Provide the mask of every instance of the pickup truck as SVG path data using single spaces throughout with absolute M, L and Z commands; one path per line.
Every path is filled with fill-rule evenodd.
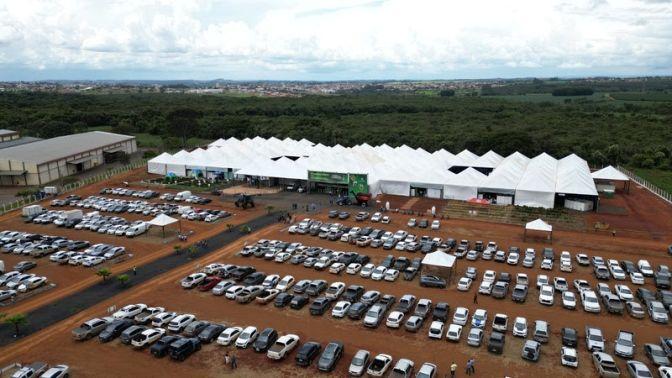
M 48 367 L 47 363 L 41 362 L 36 362 L 22 367 L 13 374 L 12 374 L 11 378 L 25 378 L 36 377 L 40 375 L 46 371 Z
M 143 310 L 138 314 L 134 317 L 134 321 L 139 324 L 144 324 L 151 320 L 152 318 L 160 313 L 165 311 L 165 308 L 161 307 L 148 307 Z
M 615 348 L 614 352 L 617 356 L 630 359 L 633 357 L 635 345 L 634 334 L 630 332 L 622 330 L 619 330 L 617 337 L 615 341 Z
M 611 355 L 601 352 L 593 352 L 593 362 L 597 371 L 598 375 L 605 378 L 616 378 L 620 377 L 620 371 Z
M 104 330 L 108 324 L 104 319 L 94 318 L 83 323 L 78 327 L 72 330 L 72 335 L 75 340 L 84 340 L 89 339 L 96 336 Z
M 587 349 L 592 352 L 602 352 L 605 348 L 605 343 L 603 335 L 601 329 L 588 326 L 585 327 L 586 343 Z

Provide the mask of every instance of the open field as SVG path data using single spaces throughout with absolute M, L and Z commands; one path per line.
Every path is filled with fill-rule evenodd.
M 554 375 L 593 376 L 594 371 L 584 344 L 579 339 L 580 367 L 574 371 L 559 365 L 560 329 L 567 326 L 576 328 L 581 336 L 585 325 L 603 328 L 608 341 L 608 351 L 613 351 L 613 340 L 619 328 L 635 332 L 638 346 L 635 359 L 647 362 L 640 346 L 647 342 L 658 343 L 658 337 L 669 331 L 669 327 L 653 323 L 650 319 L 632 319 L 629 315 L 591 314 L 561 308 L 558 295 L 554 307 L 545 307 L 536 302 L 538 291 L 532 286 L 526 304 L 516 304 L 508 298 L 499 300 L 479 294 L 477 304 L 472 303 L 477 284 L 468 292 L 458 292 L 454 285 L 445 290 L 420 288 L 417 281 L 375 281 L 343 273 L 339 276 L 287 263 L 280 264 L 258 258 L 235 255 L 244 244 L 251 244 L 262 238 L 301 242 L 305 244 L 368 254 L 376 264 L 388 255 L 415 257 L 422 254 L 369 248 L 363 248 L 304 235 L 289 235 L 286 224 L 276 224 L 245 237 L 187 265 L 174 269 L 127 290 L 50 327 L 1 349 L 0 366 L 17 361 L 44 360 L 51 363 L 69 363 L 74 375 L 104 377 L 133 376 L 150 372 L 152 376 L 252 376 L 316 376 L 315 366 L 306 369 L 295 367 L 293 361 L 296 350 L 283 362 L 271 362 L 263 354 L 210 344 L 182 363 L 155 359 L 146 351 L 135 351 L 115 341 L 104 345 L 95 340 L 80 342 L 71 341 L 70 330 L 91 317 L 105 315 L 105 309 L 113 305 L 119 307 L 129 303 L 146 303 L 182 313 L 192 313 L 201 319 L 242 326 L 273 327 L 281 333 L 295 333 L 301 337 L 301 343 L 311 340 L 324 344 L 337 339 L 345 343 L 345 353 L 332 376 L 346 376 L 348 363 L 358 348 L 364 348 L 374 353 L 389 353 L 396 359 L 403 357 L 412 359 L 418 368 L 425 361 L 436 363 L 442 377 L 453 359 L 463 369 L 467 358 L 475 357 L 477 376 L 490 377 L 505 373 L 514 377 L 550 376 Z M 543 344 L 541 360 L 534 365 L 519 358 L 523 340 L 508 334 L 504 354 L 500 356 L 490 354 L 484 347 L 474 348 L 466 345 L 465 334 L 457 344 L 427 338 L 428 321 L 418 333 L 389 329 L 383 325 L 376 329 L 365 328 L 357 321 L 332 318 L 329 310 L 324 316 L 311 316 L 306 306 L 302 310 L 278 309 L 272 305 L 240 304 L 199 291 L 182 289 L 179 284 L 180 279 L 211 262 L 251 265 L 268 274 L 291 274 L 297 279 L 322 279 L 360 285 L 399 297 L 404 294 L 450 303 L 451 313 L 457 306 L 487 309 L 491 317 L 498 312 L 509 314 L 509 325 L 516 316 L 525 316 L 529 322 L 538 319 L 549 320 L 553 336 L 549 344 Z M 552 247 L 558 252 L 564 250 L 633 261 L 646 257 L 654 266 L 670 263 L 664 251 L 672 236 L 672 228 L 668 224 L 672 210 L 633 186 L 630 194 L 603 201 L 613 207 L 624 207 L 626 214 L 588 214 L 587 219 L 599 219 L 618 225 L 618 236 L 614 237 L 609 233 L 555 231 Z M 511 246 L 542 248 L 550 245 L 540 239 L 523 240 L 520 226 L 497 224 L 478 220 L 444 219 L 440 231 L 410 230 L 406 225 L 409 215 L 393 214 L 391 225 L 360 223 L 392 231 L 404 229 L 425 235 L 497 242 L 503 250 Z M 537 274 L 565 277 L 569 281 L 579 278 L 588 280 L 593 286 L 596 282 L 589 267 L 576 267 L 572 273 L 559 272 L 557 265 L 552 272 L 509 265 L 483 260 L 471 261 L 457 260 L 457 277 L 461 276 L 467 266 L 475 266 L 480 273 L 487 269 L 512 273 L 526 273 L 533 282 Z M 225 349 L 238 355 L 240 369 L 233 373 L 222 365 Z M 70 273 L 53 270 L 54 280 Z M 260 214 L 249 212 L 240 217 L 247 219 Z M 325 211 L 314 217 L 327 221 Z M 617 359 L 618 366 L 624 371 L 624 360 Z M 415 206 L 419 209 L 430 205 L 421 202 Z M 355 225 L 355 220 L 342 221 L 348 225 Z M 645 287 L 654 290 L 649 278 Z M 491 332 L 488 325 L 485 337 Z
M 664 190 L 668 192 L 668 193 L 672 193 L 672 171 L 668 171 L 656 169 L 633 168 L 635 174 Z

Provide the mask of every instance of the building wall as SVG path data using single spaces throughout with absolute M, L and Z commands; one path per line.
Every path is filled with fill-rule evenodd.
M 0 142 L 5 142 L 15 140 L 20 138 L 20 136 L 18 132 L 12 134 L 8 134 L 0 136 Z

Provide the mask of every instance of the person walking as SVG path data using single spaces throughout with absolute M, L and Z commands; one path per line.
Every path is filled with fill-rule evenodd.
M 451 378 L 455 378 L 456 371 L 458 366 L 457 365 L 454 361 L 453 361 L 450 366 L 450 368 Z
M 470 369 L 471 373 L 469 374 L 475 374 L 475 359 L 473 358 L 470 359 L 471 364 L 470 365 Z
M 232 370 L 235 370 L 237 367 L 237 357 L 234 355 L 232 355 L 231 360 L 231 366 Z
M 471 375 L 471 370 L 472 366 L 471 363 L 471 359 L 469 359 L 468 361 L 467 359 L 466 368 L 466 373 L 467 375 Z
M 473 301 L 474 304 L 478 304 L 478 294 L 477 290 L 474 294 Z
M 137 275 L 137 268 L 135 265 L 132 267 L 133 275 Z
M 229 352 L 226 352 L 224 358 L 225 366 L 228 366 L 230 361 L 230 357 L 228 353 Z

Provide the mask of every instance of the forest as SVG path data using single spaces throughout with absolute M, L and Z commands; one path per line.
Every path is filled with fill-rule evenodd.
M 231 137 L 243 138 L 256 136 L 300 139 L 306 138 L 316 143 L 350 146 L 366 142 L 372 145 L 386 143 L 392 146 L 407 145 L 431 151 L 442 148 L 455 153 L 467 148 L 481 155 L 491 149 L 503 155 L 519 151 L 530 157 L 544 151 L 559 158 L 573 152 L 587 159 L 592 165 L 621 164 L 639 168 L 672 169 L 672 101 L 627 101 L 607 97 L 599 101 L 570 98 L 559 101 L 525 102 L 490 96 L 432 96 L 413 94 L 354 94 L 274 98 L 266 97 L 155 93 L 103 94 L 64 94 L 44 92 L 8 91 L 0 93 L 0 128 L 19 130 L 22 134 L 46 138 L 94 129 L 108 129 L 115 132 L 158 136 L 162 142 L 161 149 L 174 151 L 182 147 L 188 138 L 195 137 L 208 140 Z

